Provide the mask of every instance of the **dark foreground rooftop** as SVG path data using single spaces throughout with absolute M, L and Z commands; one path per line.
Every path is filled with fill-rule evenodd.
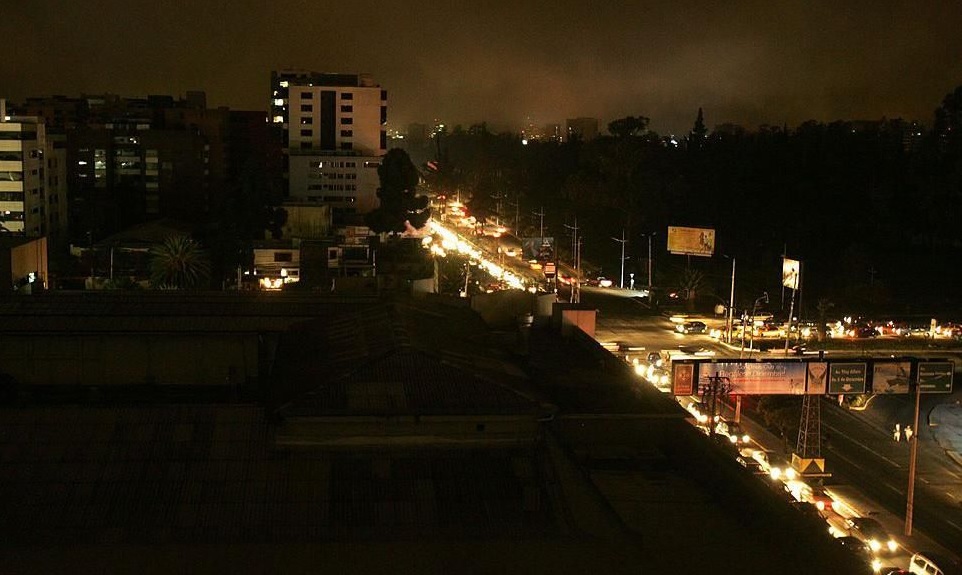
M 703 573 L 722 564 L 746 573 L 805 573 L 832 564 L 774 502 L 726 463 L 683 419 L 685 412 L 656 392 L 643 387 L 587 338 L 564 339 L 549 329 L 535 331 L 528 345 L 515 334 L 489 332 L 469 310 L 430 300 L 372 306 L 367 303 L 293 325 L 281 340 L 272 371 L 274 393 L 264 401 L 239 404 L 222 401 L 179 403 L 152 392 L 153 401 L 122 401 L 122 395 L 98 394 L 94 403 L 73 399 L 38 401 L 39 391 L 0 409 L 0 555 L 4 571 L 21 573 L 322 572 Z

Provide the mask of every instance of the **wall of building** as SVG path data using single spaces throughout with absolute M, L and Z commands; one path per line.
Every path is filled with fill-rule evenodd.
M 45 334 L 33 336 L 0 334 L 0 372 L 10 376 L 21 385 L 66 385 L 103 386 L 145 384 L 222 386 L 256 382 L 259 368 L 258 334 L 248 333 L 222 334 L 215 333 L 179 334 L 175 337 L 153 333 L 112 333 L 80 334 Z

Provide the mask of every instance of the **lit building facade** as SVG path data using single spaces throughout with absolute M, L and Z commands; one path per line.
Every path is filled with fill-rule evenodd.
M 0 179 L 0 233 L 8 233 L 32 237 L 59 237 L 66 233 L 67 217 L 65 155 L 63 149 L 55 149 L 47 139 L 44 121 L 38 117 L 8 115 L 5 102 L 0 101 Z
M 273 71 L 271 78 L 270 120 L 284 153 L 288 188 L 288 201 L 302 203 L 316 203 L 330 206 L 335 217 L 367 213 L 378 206 L 376 194 L 378 186 L 377 168 L 387 149 L 387 93 L 367 75 L 317 73 L 302 71 Z

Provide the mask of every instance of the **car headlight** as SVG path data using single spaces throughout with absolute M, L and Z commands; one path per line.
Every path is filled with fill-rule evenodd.
M 730 442 L 734 444 L 737 443 L 737 437 L 735 436 L 729 436 L 729 438 Z
M 889 551 L 893 553 L 897 551 L 898 547 L 898 545 L 896 541 L 891 539 L 887 542 L 887 547 Z
M 868 543 L 870 548 L 873 552 L 877 552 L 881 549 L 881 545 L 879 541 L 875 539 L 871 539 Z
M 797 476 L 796 471 L 792 468 L 787 468 L 785 472 L 786 477 L 790 480 L 794 480 Z
M 815 504 L 816 508 L 820 511 L 824 510 L 825 506 L 824 502 L 822 501 L 816 501 Z
M 777 467 L 772 467 L 770 470 L 770 475 L 772 479 L 777 480 L 781 477 L 781 469 Z
M 871 566 L 874 572 L 879 573 L 882 567 L 882 562 L 878 559 L 876 558 L 871 561 Z
M 741 439 L 743 443 L 749 443 L 750 441 L 750 436 L 746 434 L 744 435 L 743 435 Z

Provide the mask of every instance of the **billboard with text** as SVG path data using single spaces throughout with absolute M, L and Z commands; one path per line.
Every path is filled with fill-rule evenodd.
M 817 395 L 904 394 L 910 393 L 914 378 L 922 393 L 952 393 L 954 363 L 948 360 L 922 360 L 910 357 L 896 358 L 887 357 L 844 360 L 788 359 L 763 361 L 733 359 L 726 361 L 694 359 L 672 362 L 673 394 L 678 395 L 697 395 L 712 387 L 712 378 L 719 377 L 728 387 L 726 393 L 738 395 Z
M 699 389 L 710 384 L 710 378 L 716 376 L 726 378 L 731 387 L 730 393 L 738 395 L 753 395 L 784 394 L 801 395 L 806 393 L 807 364 L 802 362 L 721 362 L 701 363 L 698 367 L 698 385 Z
M 668 240 L 667 244 L 669 252 L 675 254 L 703 256 L 711 256 L 714 254 L 715 240 L 715 230 L 707 228 L 696 228 L 669 226 L 668 231 Z

